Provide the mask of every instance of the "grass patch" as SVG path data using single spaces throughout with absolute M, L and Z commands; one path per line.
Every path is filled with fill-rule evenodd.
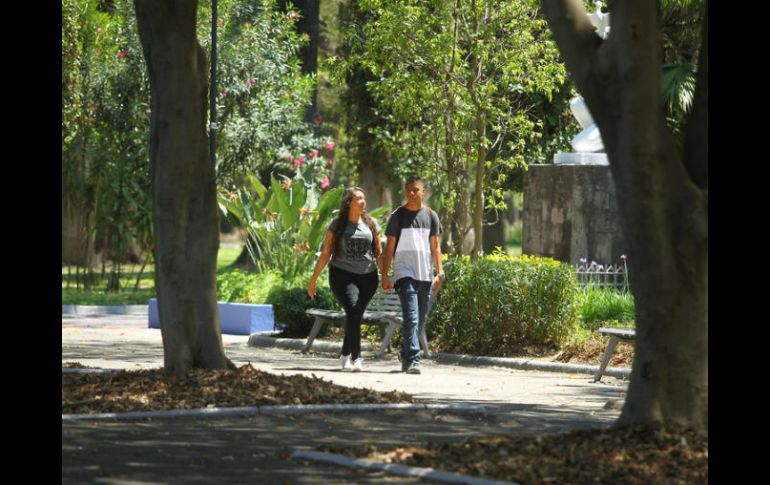
M 217 273 L 221 272 L 229 267 L 238 257 L 242 253 L 242 248 L 223 247 L 219 249 L 217 260 Z
M 632 326 L 635 316 L 633 295 L 629 292 L 625 292 L 610 288 L 601 288 L 593 286 L 587 286 L 584 290 L 584 296 L 579 309 L 582 325 L 588 329 L 595 330 L 602 326 Z M 613 321 L 614 325 L 606 325 L 606 321 Z
M 135 290 L 127 290 L 119 292 L 107 292 L 103 290 L 93 290 L 87 291 L 62 288 L 62 304 L 67 305 L 103 305 L 107 306 L 116 305 L 143 305 L 147 304 L 150 298 L 156 298 L 155 288 Z
M 106 265 L 105 277 L 101 279 L 101 267 L 98 268 L 95 281 L 90 290 L 84 290 L 81 282 L 80 289 L 77 288 L 76 277 L 76 268 L 72 266 L 62 266 L 62 304 L 71 305 L 128 305 L 147 304 L 148 300 L 156 297 L 154 275 L 154 264 L 148 263 L 144 268 L 140 276 L 141 264 L 121 264 L 120 291 L 107 291 L 107 282 L 113 267 L 112 262 Z M 217 273 L 226 272 L 228 266 L 232 264 L 240 254 L 241 248 L 219 248 L 217 260 Z M 138 289 L 134 288 L 139 277 Z M 263 300 L 265 295 L 257 296 Z M 80 270 L 82 279 L 82 267 Z

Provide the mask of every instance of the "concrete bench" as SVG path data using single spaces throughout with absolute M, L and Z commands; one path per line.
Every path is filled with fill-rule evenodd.
M 633 342 L 635 338 L 635 329 L 627 328 L 621 328 L 603 327 L 598 329 L 598 332 L 603 335 L 610 337 L 608 345 L 599 368 L 594 377 L 594 382 L 598 382 L 601 378 L 619 341 L 629 342 Z
M 394 291 L 386 292 L 379 289 L 372 298 L 363 316 L 362 322 L 387 325 L 386 332 L 379 349 L 375 354 L 375 358 L 381 358 L 387 350 L 395 330 L 402 325 L 402 311 L 399 296 Z M 315 318 L 314 323 L 302 352 L 307 353 L 311 348 L 313 342 L 320 331 L 324 323 L 337 323 L 345 321 L 345 312 L 312 308 L 305 311 L 306 314 Z M 430 357 L 424 325 L 422 325 L 419 332 L 420 345 L 426 357 Z M 428 314 L 436 298 L 432 294 L 428 306 Z

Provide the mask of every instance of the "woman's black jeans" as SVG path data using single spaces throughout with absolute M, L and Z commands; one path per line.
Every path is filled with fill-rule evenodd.
M 350 359 L 354 360 L 360 357 L 361 351 L 361 324 L 363 313 L 376 291 L 379 281 L 377 270 L 367 274 L 357 274 L 329 265 L 329 286 L 344 309 L 346 314 L 346 324 L 342 355 L 352 354 Z

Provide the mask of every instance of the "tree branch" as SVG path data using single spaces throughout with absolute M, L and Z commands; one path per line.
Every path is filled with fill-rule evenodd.
M 596 33 L 580 0 L 541 0 L 544 14 L 548 22 L 563 58 L 580 92 L 587 96 L 588 92 L 596 90 L 594 80 L 595 76 L 593 71 L 596 65 L 596 52 L 604 41 Z

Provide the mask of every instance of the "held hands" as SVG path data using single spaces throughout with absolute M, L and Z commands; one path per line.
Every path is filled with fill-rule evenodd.
M 388 291 L 393 289 L 393 286 L 388 277 L 387 274 L 383 273 L 382 275 L 381 284 L 382 288 L 384 291 Z
M 307 292 L 308 296 L 312 299 L 315 298 L 316 294 L 316 280 L 311 278 L 311 279 L 308 286 Z

